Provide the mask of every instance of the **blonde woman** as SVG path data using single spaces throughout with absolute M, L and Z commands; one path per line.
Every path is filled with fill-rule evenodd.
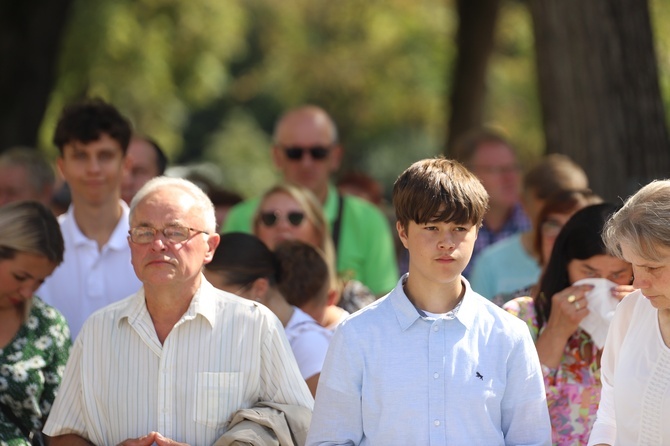
M 38 202 L 24 201 L 0 206 L 0 424 L 0 444 L 29 445 L 31 436 L 40 431 L 52 405 L 68 357 L 71 344 L 69 328 L 62 314 L 32 294 L 63 260 L 64 246 L 59 224 L 50 210 Z
M 287 240 L 298 240 L 320 248 L 323 252 L 329 267 L 331 279 L 331 303 L 323 319 L 319 321 L 325 327 L 333 328 L 350 313 L 356 311 L 375 300 L 375 296 L 361 283 L 348 277 L 348 272 L 336 272 L 336 256 L 329 230 L 321 205 L 313 194 L 307 189 L 290 185 L 282 184 L 269 189 L 262 197 L 253 221 L 254 234 L 273 250 L 281 242 Z

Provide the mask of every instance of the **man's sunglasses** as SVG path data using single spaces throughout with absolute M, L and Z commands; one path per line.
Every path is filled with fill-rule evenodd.
M 282 147 L 288 159 L 294 161 L 298 161 L 302 159 L 305 153 L 309 153 L 313 160 L 324 160 L 329 156 L 331 148 L 328 146 L 313 146 L 308 148 L 304 148 L 291 146 L 289 147 Z
M 271 211 L 269 212 L 262 212 L 260 215 L 260 220 L 265 226 L 270 227 L 274 226 L 277 222 L 279 218 L 282 214 L 280 211 Z M 287 212 L 286 217 L 291 225 L 295 227 L 299 226 L 302 222 L 305 216 L 306 215 L 302 212 L 297 211 Z

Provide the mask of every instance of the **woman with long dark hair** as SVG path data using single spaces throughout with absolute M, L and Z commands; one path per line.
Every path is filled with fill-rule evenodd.
M 552 426 L 553 443 L 559 445 L 585 444 L 594 421 L 600 395 L 600 357 L 602 348 L 586 330 L 580 325 L 595 307 L 587 297 L 593 290 L 593 284 L 574 284 L 583 279 L 601 279 L 599 283 L 604 284 L 608 295 L 595 297 L 599 299 L 615 298 L 619 300 L 632 291 L 632 268 L 629 263 L 608 254 L 601 237 L 603 227 L 608 218 L 617 208 L 614 204 L 604 203 L 586 207 L 575 213 L 560 231 L 538 288 L 533 296 L 517 298 L 504 305 L 505 309 L 523 319 L 528 325 L 535 341 L 543 371 Z

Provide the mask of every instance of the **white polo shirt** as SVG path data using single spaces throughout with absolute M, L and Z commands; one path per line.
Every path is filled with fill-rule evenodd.
M 130 250 L 127 239 L 129 227 L 129 208 L 124 202 L 120 201 L 123 210 L 122 215 L 108 242 L 99 251 L 97 242 L 86 237 L 77 226 L 74 216 L 74 206 L 70 206 L 67 213 L 58 217 L 65 244 L 64 261 L 35 293 L 49 304 L 57 308 L 65 317 L 70 327 L 72 339 L 75 339 L 85 320 L 94 312 L 103 307 L 137 292 L 142 285 L 132 268 Z

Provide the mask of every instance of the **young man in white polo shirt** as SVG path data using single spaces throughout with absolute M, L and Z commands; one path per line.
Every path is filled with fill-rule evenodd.
M 121 199 L 121 184 L 126 152 L 131 135 L 131 124 L 111 105 L 96 99 L 72 104 L 63 110 L 57 124 L 53 141 L 61 153 L 56 164 L 71 189 L 72 203 L 67 212 L 59 217 L 65 243 L 64 261 L 36 292 L 43 300 L 59 309 L 67 319 L 74 340 L 86 318 L 96 310 L 136 292 L 141 285 L 132 268 L 127 240 L 128 230 L 128 207 Z

